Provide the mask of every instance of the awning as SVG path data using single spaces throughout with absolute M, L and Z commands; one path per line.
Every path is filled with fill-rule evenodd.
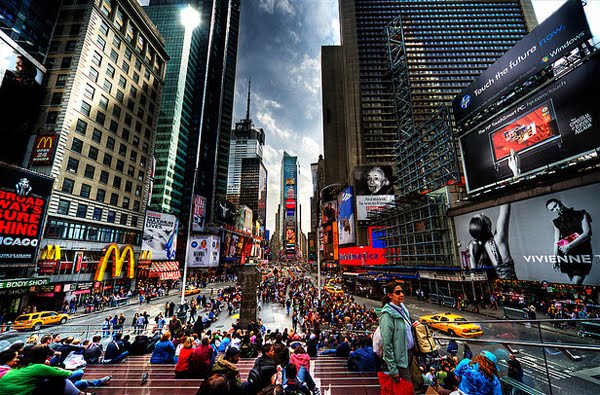
M 179 263 L 176 261 L 153 261 L 151 266 L 150 271 L 148 278 L 159 278 L 161 281 L 166 280 L 176 280 L 180 278 L 181 274 L 179 270 Z

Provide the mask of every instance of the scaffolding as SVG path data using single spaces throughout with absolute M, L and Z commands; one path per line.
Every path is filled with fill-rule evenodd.
M 429 114 L 425 122 L 416 124 L 411 95 L 407 55 L 405 47 L 401 15 L 386 27 L 387 52 L 397 123 L 398 144 L 395 148 L 396 200 L 394 205 L 369 217 L 371 223 L 382 228 L 382 238 L 386 243 L 386 257 L 388 265 L 399 267 L 458 267 L 457 256 L 453 248 L 451 226 L 446 215 L 448 204 L 446 194 L 442 192 L 430 192 L 460 181 L 457 152 L 450 121 L 449 110 L 443 105 Z

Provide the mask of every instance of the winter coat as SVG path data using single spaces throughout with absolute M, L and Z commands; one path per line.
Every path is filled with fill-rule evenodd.
M 301 354 L 291 353 L 290 356 L 290 363 L 294 364 L 296 366 L 297 370 L 300 370 L 300 367 L 304 366 L 308 372 L 309 370 L 310 372 L 310 361 L 311 359 L 309 355 L 305 353 L 306 354 Z
M 350 370 L 362 372 L 376 372 L 377 370 L 376 356 L 374 352 L 372 347 L 368 346 L 359 348 L 351 353 L 348 362 L 348 366 Z
M 406 368 L 409 366 L 408 349 L 408 341 L 406 331 L 406 322 L 398 311 L 388 303 L 381 310 L 379 314 L 379 326 L 382 339 L 383 359 L 386 363 L 390 375 L 394 375 L 399 373 L 399 368 Z
M 217 359 L 211 371 L 211 374 L 221 374 L 225 376 L 229 382 L 230 386 L 231 393 L 238 393 L 241 391 L 242 383 L 240 374 L 238 369 L 236 365 L 225 359 L 223 355 Z
M 175 348 L 172 342 L 168 340 L 163 341 L 159 341 L 156 345 L 152 354 L 150 361 L 151 364 L 173 364 L 174 362 Z

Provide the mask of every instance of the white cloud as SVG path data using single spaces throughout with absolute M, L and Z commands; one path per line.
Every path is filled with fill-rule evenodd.
M 297 87 L 302 88 L 313 95 L 318 95 L 320 92 L 320 87 L 321 83 L 320 78 L 320 62 L 319 58 L 312 58 L 305 54 L 302 60 L 299 64 L 292 66 L 289 71 L 290 80 L 295 83 Z
M 299 34 L 294 31 L 289 31 L 290 41 L 294 44 L 299 44 L 301 40 Z
M 259 0 L 259 9 L 260 9 L 270 14 L 274 14 L 276 10 L 281 12 L 285 14 L 293 16 L 295 14 L 295 10 L 293 6 L 289 0 Z

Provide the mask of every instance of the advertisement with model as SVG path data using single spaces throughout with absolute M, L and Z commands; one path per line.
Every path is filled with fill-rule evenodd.
M 220 245 L 220 240 L 218 236 L 214 236 L 191 236 L 189 243 L 190 252 L 189 257 L 188 266 L 189 268 L 212 267 L 217 267 L 219 263 Z
M 393 178 L 393 172 L 391 166 L 382 166 L 377 165 L 373 166 L 357 166 L 354 170 L 356 193 L 357 219 L 361 222 L 368 219 L 370 213 L 375 213 L 384 209 L 388 206 L 394 203 Z
M 206 198 L 198 195 L 194 195 L 193 211 L 192 220 L 192 230 L 196 232 L 200 232 L 204 231 L 206 212 Z
M 0 124 L 0 135 L 5 136 L 10 136 L 10 141 L 0 145 L 0 161 L 18 165 L 22 164 L 30 137 L 35 134 L 34 125 L 43 96 L 43 89 L 41 85 L 45 69 L 32 57 L 9 37 L 0 31 L 0 116 L 2 120 Z
M 337 204 L 338 208 L 338 228 L 339 246 L 357 243 L 356 242 L 355 223 L 354 209 L 353 187 L 348 185 L 338 196 Z
M 174 215 L 151 211 L 147 211 L 146 215 L 142 240 L 142 250 L 151 250 L 153 259 L 156 260 L 171 260 L 175 259 L 177 242 L 178 220 Z
M 595 100 L 588 100 L 600 91 L 600 56 L 594 56 L 587 62 L 523 102 L 509 109 L 459 138 L 468 191 L 473 192 L 500 182 L 539 171 L 549 166 L 581 156 L 600 147 L 600 108 Z
M 528 34 L 479 76 L 453 100 L 452 104 L 455 121 L 459 123 L 468 116 L 490 105 L 501 96 L 510 92 L 529 78 L 557 60 L 566 55 L 573 49 L 592 37 L 581 0 L 567 0 L 565 4 Z
M 497 278 L 509 280 L 546 281 L 552 283 L 568 283 L 580 285 L 600 285 L 600 279 L 600 215 L 600 206 L 597 202 L 600 195 L 600 183 L 566 190 L 494 207 L 471 213 L 458 216 L 453 219 L 463 268 L 470 269 L 486 270 L 491 278 Z
M 19 168 L 0 163 L 0 267 L 35 267 L 38 246 L 43 230 L 43 224 L 47 207 L 47 203 L 53 186 L 53 178 Z

